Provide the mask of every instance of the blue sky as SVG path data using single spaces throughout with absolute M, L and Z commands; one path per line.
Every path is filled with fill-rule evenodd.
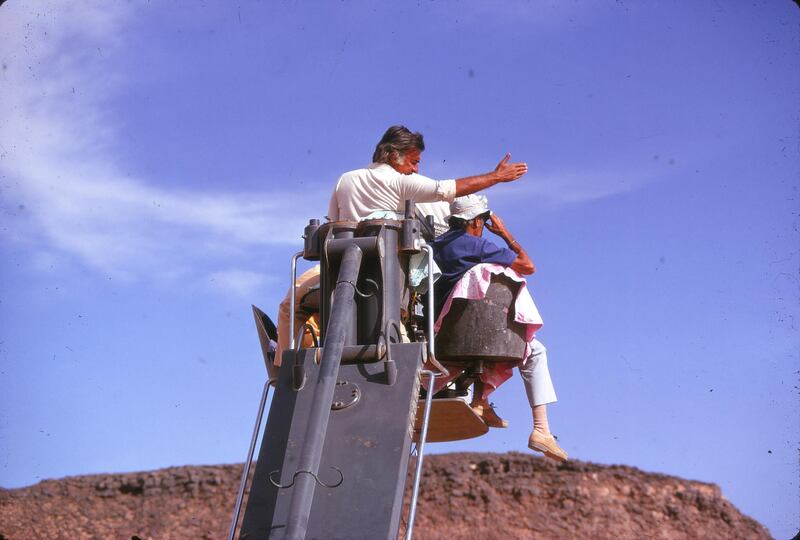
M 65 475 L 143 470 L 173 465 L 239 462 L 244 459 L 264 373 L 249 304 L 255 303 L 272 315 L 288 284 L 289 260 L 308 217 L 323 217 L 332 186 L 341 173 L 366 164 L 385 127 L 401 122 L 427 136 L 421 172 L 438 179 L 488 172 L 507 151 L 530 165 L 526 178 L 488 191 L 491 202 L 539 268 L 529 284 L 546 324 L 538 336 L 547 346 L 560 403 L 550 408 L 551 426 L 575 459 L 628 465 L 719 484 L 727 498 L 783 539 L 800 529 L 800 406 L 798 187 L 800 183 L 800 11 L 793 2 L 418 2 L 414 3 L 334 2 L 9 2 L 0 8 L 0 485 L 11 488 Z M 494 397 L 511 427 L 476 440 L 429 447 L 433 450 L 525 451 L 530 422 L 521 381 L 511 380 Z

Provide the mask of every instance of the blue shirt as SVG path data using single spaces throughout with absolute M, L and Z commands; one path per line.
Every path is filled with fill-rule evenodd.
M 474 266 L 481 263 L 494 263 L 509 267 L 518 255 L 508 248 L 502 248 L 488 240 L 468 234 L 462 229 L 452 229 L 433 240 L 434 258 L 442 273 L 441 277 L 435 282 L 435 308 L 437 318 L 444 301 L 457 281 L 470 269 Z

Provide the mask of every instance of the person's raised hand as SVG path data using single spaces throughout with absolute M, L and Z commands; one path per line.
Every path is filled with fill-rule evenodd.
M 515 180 L 526 174 L 528 169 L 527 164 L 523 162 L 515 163 L 508 163 L 512 155 L 508 152 L 503 159 L 498 164 L 494 172 L 499 182 L 507 182 Z
M 488 220 L 485 221 L 485 227 L 491 232 L 499 236 L 504 237 L 508 235 L 507 229 L 502 219 L 496 214 L 492 213 Z

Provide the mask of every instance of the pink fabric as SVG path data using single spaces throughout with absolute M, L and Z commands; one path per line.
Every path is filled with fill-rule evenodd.
M 537 330 L 542 327 L 543 321 L 528 290 L 526 279 L 513 269 L 496 264 L 478 264 L 472 268 L 456 283 L 447 299 L 435 324 L 434 330 L 438 332 L 444 318 L 449 311 L 454 298 L 481 299 L 485 297 L 493 275 L 505 275 L 521 284 L 514 303 L 514 320 L 526 325 L 526 339 L 527 343 L 521 363 L 527 362 L 530 351 L 530 344 L 534 337 Z M 483 399 L 513 375 L 513 368 L 519 364 L 511 362 L 487 364 L 480 378 L 485 385 Z M 440 390 L 460 374 L 451 372 L 450 376 L 437 378 L 434 388 L 434 394 Z

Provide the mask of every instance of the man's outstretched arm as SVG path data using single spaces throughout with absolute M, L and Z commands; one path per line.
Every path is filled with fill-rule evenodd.
M 468 195 L 485 189 L 499 183 L 514 181 L 524 175 L 527 171 L 527 164 L 523 162 L 517 163 L 508 163 L 512 154 L 509 153 L 501 160 L 493 172 L 481 175 L 463 178 L 456 180 L 456 197 Z

